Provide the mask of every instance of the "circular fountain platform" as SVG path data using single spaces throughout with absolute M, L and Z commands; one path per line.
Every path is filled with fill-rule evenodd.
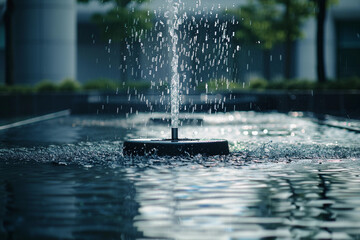
M 174 156 L 189 155 L 193 156 L 199 154 L 208 156 L 217 155 L 225 155 L 229 154 L 228 141 L 224 140 L 209 140 L 187 139 L 180 139 L 176 140 L 166 139 L 161 140 L 141 139 L 134 139 L 125 141 L 123 147 L 123 155 L 134 156 L 152 155 L 152 154 L 160 156 Z

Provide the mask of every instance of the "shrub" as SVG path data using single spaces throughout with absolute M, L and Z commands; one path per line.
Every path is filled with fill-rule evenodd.
M 227 79 L 223 78 L 219 79 L 213 79 L 207 82 L 201 82 L 197 88 L 197 91 L 201 92 L 205 92 L 207 87 L 208 92 L 220 92 L 238 90 L 243 90 L 244 88 L 242 84 L 242 83 L 233 82 Z
M 267 89 L 278 90 L 286 89 L 285 88 L 285 86 L 283 81 L 276 81 L 272 82 L 268 82 Z
M 353 78 L 349 78 L 346 82 L 348 83 L 348 87 L 350 87 L 346 89 L 356 89 L 360 90 L 360 77 L 351 77 Z
M 44 80 L 40 82 L 35 85 L 35 91 L 38 92 L 53 92 L 58 90 L 58 88 L 56 84 L 48 80 Z
M 127 88 L 125 89 L 129 88 L 130 90 L 145 91 L 149 89 L 150 89 L 151 85 L 152 84 L 148 81 L 129 81 L 131 82 L 126 82 L 123 86 L 124 89 Z
M 291 90 L 311 90 L 316 88 L 317 87 L 316 82 L 307 80 L 290 80 L 288 81 L 284 81 L 284 89 Z
M 244 90 L 244 86 L 243 83 L 233 82 L 229 82 L 229 90 Z
M 116 90 L 119 86 L 117 83 L 112 80 L 104 78 L 99 78 L 101 79 L 97 79 L 91 80 L 87 82 L 83 85 L 83 88 L 86 90 Z
M 8 91 L 7 86 L 3 85 L 0 85 L 0 92 L 7 92 Z
M 268 85 L 268 83 L 265 79 L 259 78 L 254 78 L 256 79 L 251 79 L 249 83 L 249 88 L 252 89 L 266 89 Z
M 360 89 L 360 77 L 350 77 L 352 78 L 343 79 L 333 83 L 337 83 L 337 87 L 340 87 L 342 89 Z
M 358 77 L 354 77 L 350 78 L 337 80 L 328 81 L 324 83 L 317 83 L 317 87 L 318 89 L 337 90 L 360 90 L 360 78 Z
M 58 87 L 59 90 L 62 91 L 76 91 L 80 89 L 80 84 L 76 80 L 70 79 L 65 79 L 61 81 Z
M 119 84 L 114 81 L 110 79 L 102 78 L 98 79 L 96 79 L 86 82 L 83 87 L 86 90 L 101 90 L 116 91 L 114 90 L 123 91 L 131 90 L 144 91 L 150 89 L 151 85 L 151 81 L 130 81 Z
M 24 85 L 16 85 L 12 86 L 0 85 L 0 92 L 5 93 L 25 94 L 26 94 L 35 92 L 34 91 L 34 88 L 30 86 Z
M 160 81 L 158 82 L 152 82 L 150 88 L 161 92 L 165 92 L 171 87 L 169 87 L 167 82 L 165 81 Z

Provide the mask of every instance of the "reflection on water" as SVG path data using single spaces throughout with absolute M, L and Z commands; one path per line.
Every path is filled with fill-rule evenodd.
M 150 238 L 177 239 L 282 238 L 331 238 L 348 239 L 360 237 L 360 166 L 358 160 L 339 160 L 327 161 L 300 160 L 290 163 L 253 163 L 240 168 L 224 167 L 207 167 L 197 164 L 180 167 L 161 166 L 141 169 L 136 167 L 116 167 L 60 166 L 52 164 L 0 164 L 0 239 L 46 239 L 50 238 L 75 239 L 121 239 Z
M 135 218 L 135 225 L 147 236 L 156 238 L 163 237 L 167 239 L 205 239 L 256 238 L 274 237 L 281 238 L 349 238 L 360 235 L 360 201 L 359 166 L 357 162 L 340 161 L 334 165 L 330 163 L 320 165 L 308 161 L 291 164 L 266 164 L 261 166 L 253 165 L 241 169 L 221 168 L 210 169 L 201 167 L 172 169 L 165 170 L 161 168 L 129 173 L 134 180 L 137 191 L 136 199 L 140 204 L 140 215 Z
M 204 114 L 185 116 L 203 119 L 202 127 L 195 125 L 185 125 L 180 129 L 183 136 L 202 138 L 224 138 L 229 140 L 232 153 L 228 156 L 201 157 L 161 157 L 125 158 L 122 154 L 122 140 L 134 137 L 169 137 L 168 125 L 150 124 L 149 119 L 164 116 L 160 114 L 140 114 L 127 119 L 123 118 L 72 117 L 59 119 L 7 131 L 7 135 L 1 135 L 0 154 L 0 239 L 218 239 L 253 239 L 268 238 L 291 239 L 295 238 L 316 239 L 360 239 L 360 139 L 358 134 L 344 130 L 322 126 L 305 119 L 276 113 L 261 114 L 251 113 L 220 114 L 213 116 Z M 42 135 L 35 135 L 42 129 Z M 31 135 L 36 139 L 32 142 Z

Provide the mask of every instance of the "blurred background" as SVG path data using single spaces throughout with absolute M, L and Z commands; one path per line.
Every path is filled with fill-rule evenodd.
M 180 77 L 182 94 L 253 89 L 268 90 L 272 89 L 299 90 L 353 90 L 360 89 L 360 2 L 351 0 L 247 0 L 199 1 L 181 0 L 179 18 L 181 22 L 178 30 L 179 38 L 178 48 Z M 168 35 L 168 2 L 160 0 L 0 0 L 1 17 L 0 28 L 0 92 L 21 93 L 91 90 L 107 90 L 116 91 L 131 88 L 146 92 L 153 91 L 166 93 L 171 72 L 170 63 L 171 55 L 169 48 L 171 41 Z
M 163 15 L 167 3 L 158 0 L 148 1 L 114 1 L 37 0 L 1 0 L 2 17 L 0 25 L 0 84 L 34 84 L 43 80 L 58 82 L 66 78 L 75 79 L 82 83 L 98 78 L 106 78 L 123 81 L 158 81 L 166 78 L 169 67 L 159 65 L 169 63 L 167 58 L 152 60 L 168 50 L 164 48 L 157 49 L 166 34 Z M 241 82 L 247 81 L 254 77 L 259 77 L 270 80 L 283 78 L 317 80 L 317 36 L 319 4 L 312 0 L 235 1 L 231 0 L 199 2 L 184 0 L 184 10 L 188 14 L 182 25 L 194 25 L 193 29 L 185 27 L 182 32 L 188 35 L 182 40 L 187 43 L 197 35 L 197 45 L 186 44 L 190 53 L 196 46 L 196 58 L 184 59 L 189 67 L 184 70 L 189 79 L 197 79 L 208 80 L 222 77 Z M 325 58 L 324 63 L 326 77 L 333 80 L 360 76 L 360 2 L 350 0 L 328 1 L 325 11 L 323 45 Z M 227 55 L 228 59 L 226 63 L 215 64 L 205 71 L 190 71 L 207 67 L 203 60 L 208 53 L 200 50 L 204 42 L 210 44 L 207 51 L 212 50 L 217 43 L 206 39 L 207 34 L 211 40 L 221 37 L 224 25 L 229 39 L 227 49 L 217 54 L 211 54 L 213 59 L 220 55 Z M 209 27 L 203 27 L 202 19 L 205 19 Z M 210 35 L 218 31 L 218 36 Z M 141 33 L 141 40 L 137 39 Z M 163 33 L 161 38 L 158 33 Z

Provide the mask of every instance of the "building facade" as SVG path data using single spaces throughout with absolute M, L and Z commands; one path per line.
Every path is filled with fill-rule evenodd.
M 331 79 L 342 79 L 356 76 L 360 77 L 360 1 L 344 0 L 339 0 L 338 4 L 332 6 L 328 9 L 325 24 L 325 62 L 327 77 Z M 314 18 L 310 18 L 304 25 L 305 38 L 296 42 L 296 65 L 295 76 L 299 78 L 316 79 L 316 21 Z
M 14 80 L 15 84 L 33 84 L 45 79 L 57 82 L 65 78 L 71 78 L 84 82 L 94 79 L 105 78 L 121 81 L 133 81 L 146 80 L 154 82 L 169 80 L 171 55 L 169 50 L 170 40 L 168 36 L 165 14 L 167 9 L 163 1 L 154 0 L 143 7 L 154 13 L 154 28 L 144 32 L 142 38 L 130 39 L 120 42 L 102 36 L 102 30 L 92 20 L 92 14 L 99 12 L 106 13 L 112 5 L 102 5 L 96 2 L 83 5 L 73 0 L 14 0 L 14 10 L 12 20 L 13 60 Z M 230 16 L 223 16 L 225 8 L 238 7 L 230 0 L 223 0 L 219 6 L 218 1 L 205 1 L 201 3 L 188 0 L 184 4 L 181 14 L 188 12 L 179 30 L 179 69 L 184 86 L 191 87 L 210 79 L 224 78 L 244 83 L 253 77 L 264 77 L 266 70 L 263 66 L 268 65 L 270 73 L 268 73 L 270 79 L 282 78 L 284 71 L 284 48 L 280 45 L 271 50 L 270 54 L 266 54 L 256 46 L 243 46 L 234 40 L 233 35 L 236 29 L 236 24 Z M 340 0 L 338 4 L 328 9 L 325 26 L 325 53 L 327 78 L 336 79 L 360 76 L 360 1 Z M 305 37 L 293 43 L 292 78 L 316 80 L 316 20 L 310 17 L 303 26 Z M 5 82 L 5 29 L 3 19 L 0 24 L 0 84 Z M 0 8 L 4 8 L 6 0 L 0 0 Z

